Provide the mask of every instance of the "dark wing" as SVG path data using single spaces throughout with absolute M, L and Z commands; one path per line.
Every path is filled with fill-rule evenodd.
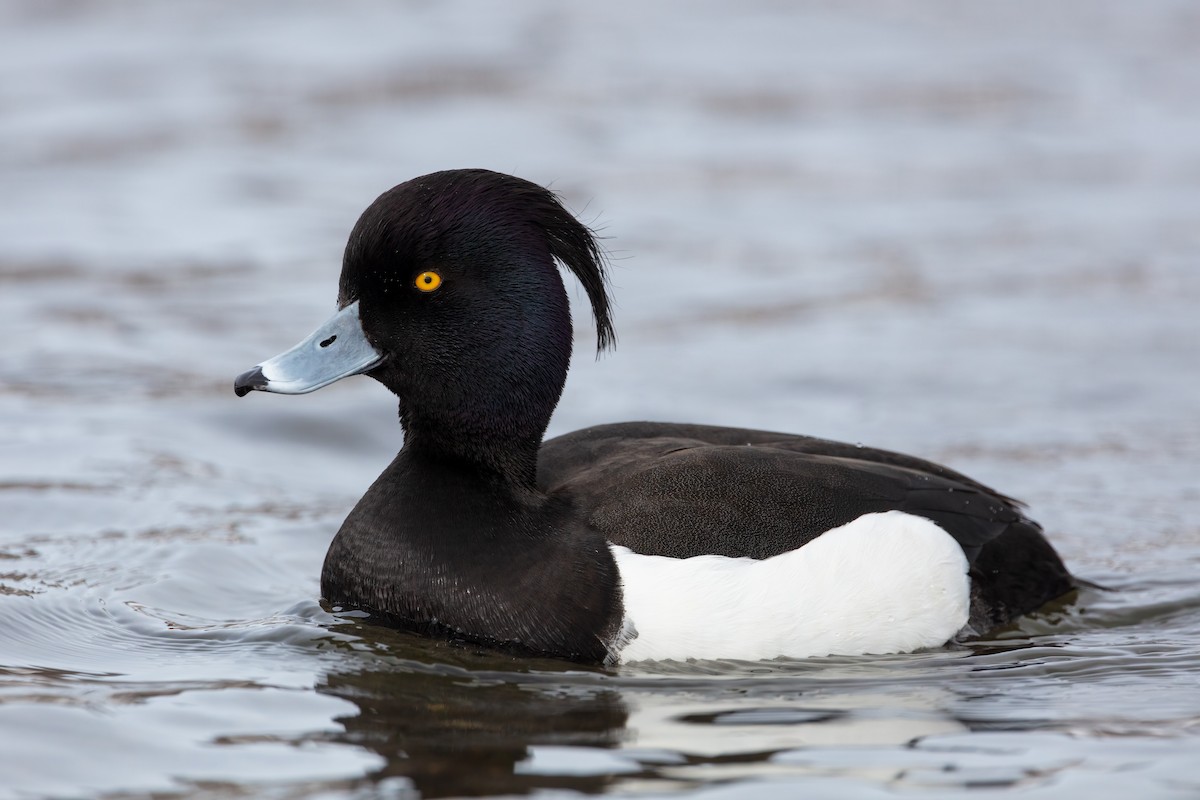
M 982 546 L 1024 518 L 1017 503 L 964 476 L 933 463 L 895 453 L 802 436 L 707 426 L 649 423 L 627 423 L 587 429 L 545 442 L 539 462 L 539 483 L 546 491 L 569 494 L 582 514 L 610 540 L 641 553 L 683 558 L 704 554 L 765 558 L 799 547 L 824 532 L 867 513 L 898 510 L 930 518 L 950 533 L 974 562 Z

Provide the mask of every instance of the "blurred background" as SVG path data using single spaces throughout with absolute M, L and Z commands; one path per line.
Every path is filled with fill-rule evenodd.
M 537 732 L 541 706 L 489 784 L 446 785 L 437 761 L 366 748 L 339 721 L 364 712 L 336 690 L 365 647 L 396 670 L 395 652 L 317 606 L 320 560 L 343 515 L 402 443 L 391 396 L 362 378 L 301 398 L 232 395 L 233 376 L 301 339 L 333 310 L 342 245 L 358 214 L 387 187 L 432 170 L 484 166 L 552 186 L 602 236 L 612 258 L 618 349 L 596 361 L 584 296 L 575 288 L 576 362 L 550 433 L 638 417 L 788 430 L 896 449 L 943 461 L 1026 501 L 1077 573 L 1131 590 L 1098 603 L 1112 616 L 1055 633 L 1097 683 L 1061 719 L 1076 739 L 1008 742 L 1019 753 L 1062 752 L 1061 768 L 1012 758 L 955 767 L 1033 789 L 1120 785 L 1104 730 L 1160 743 L 1142 758 L 1156 787 L 1183 786 L 1200 708 L 1179 699 L 1200 635 L 1193 576 L 1200 557 L 1200 375 L 1200 7 L 1186 0 L 960 2 L 518 3 L 10 0 L 0 5 L 0 663 L 0 729 L 23 733 L 0 761 L 11 796 L 167 791 L 202 795 L 210 784 L 288 795 L 392 789 L 440 793 L 676 789 L 767 775 L 843 777 L 867 793 L 892 780 L 775 740 L 747 739 L 782 760 L 764 773 L 669 773 L 696 727 L 659 694 L 639 695 L 616 674 L 618 700 L 561 680 L 601 706 L 579 712 L 601 736 L 575 752 L 561 730 Z M 1166 663 L 1132 700 L 1124 680 L 1148 640 Z M 916 702 L 922 714 L 959 720 L 958 699 Z M 608 762 L 609 751 L 652 741 L 657 753 Z M 1112 674 L 1087 659 L 1118 654 Z M 711 744 L 714 765 L 737 744 Z M 437 665 L 441 650 L 403 661 Z

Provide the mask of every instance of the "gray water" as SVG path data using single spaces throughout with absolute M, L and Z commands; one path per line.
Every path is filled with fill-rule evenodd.
M 1143 798 L 1200 796 L 1200 458 L 1200 7 L 1191 2 L 645 3 L 195 2 L 11 0 L 0 8 L 0 797 L 346 797 L 605 793 L 714 797 L 998 795 Z M 232 396 L 233 375 L 299 340 L 333 309 L 341 246 L 359 211 L 391 184 L 437 168 L 486 166 L 552 185 L 603 235 L 613 256 L 619 348 L 595 361 L 586 313 L 577 313 L 577 359 L 550 433 L 624 419 L 681 420 L 796 431 L 916 453 L 952 465 L 1025 500 L 1076 573 L 1103 586 L 982 643 L 908 655 L 746 663 L 653 664 L 605 670 L 501 656 L 405 636 L 319 606 L 319 563 L 340 520 L 401 444 L 392 397 L 364 377 L 304 397 Z

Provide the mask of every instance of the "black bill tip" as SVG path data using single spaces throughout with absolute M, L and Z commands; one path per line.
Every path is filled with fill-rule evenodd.
M 234 385 L 235 394 L 239 397 L 243 397 L 251 391 L 265 389 L 268 383 L 268 380 L 263 373 L 261 367 L 257 366 L 252 369 L 239 375 L 235 380 Z

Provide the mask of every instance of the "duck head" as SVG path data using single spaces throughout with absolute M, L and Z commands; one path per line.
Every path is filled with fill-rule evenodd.
M 603 255 L 591 231 L 574 218 L 550 190 L 518 178 L 484 170 L 457 170 L 434 173 L 405 182 L 384 193 L 361 215 L 347 242 L 339 285 L 338 313 L 299 344 L 237 377 L 234 391 L 241 397 L 253 390 L 290 394 L 307 393 L 354 374 L 368 374 L 398 395 L 406 446 L 469 459 L 531 481 L 541 438 L 563 388 L 571 354 L 572 330 L 567 295 L 555 263 L 559 262 L 579 278 L 590 300 L 598 332 L 598 350 L 610 346 L 614 338 Z

